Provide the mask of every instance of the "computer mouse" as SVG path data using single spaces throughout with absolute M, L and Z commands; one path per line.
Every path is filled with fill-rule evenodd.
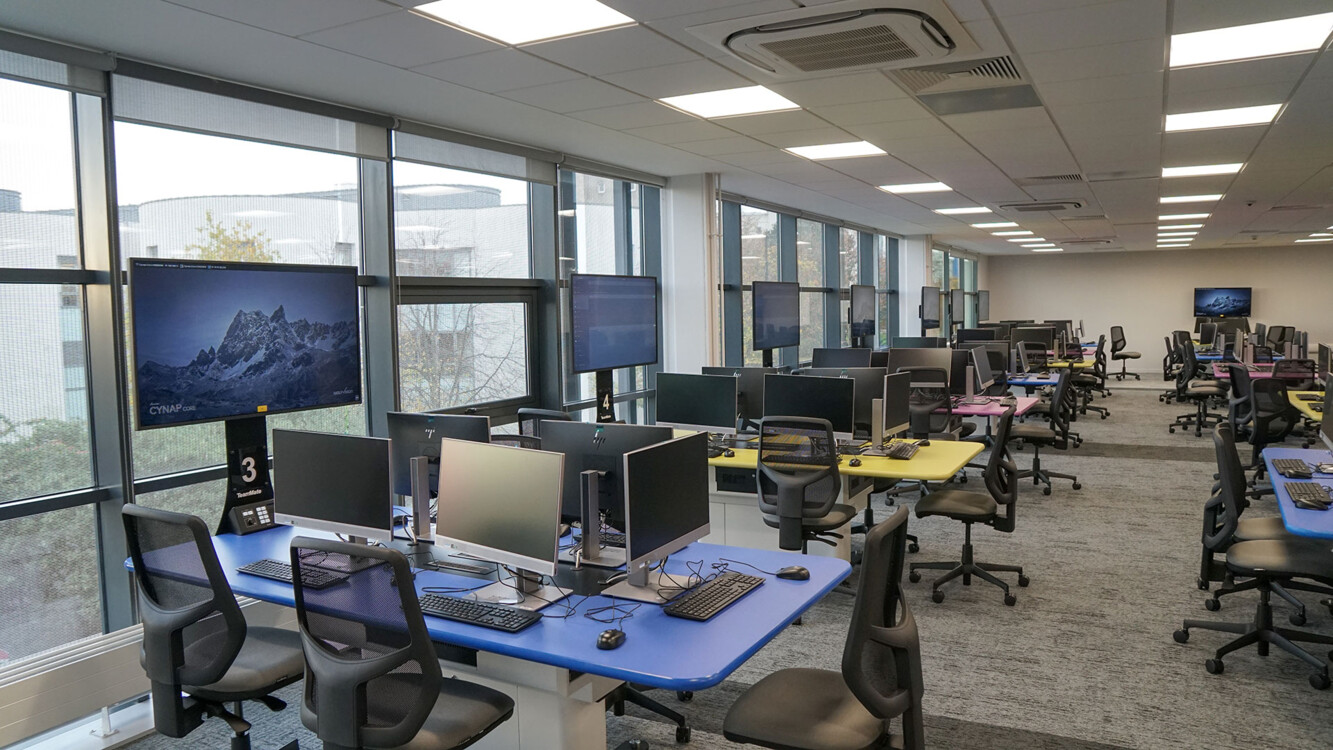
M 927 447 L 930 445 L 930 441 L 927 439 L 921 439 L 916 442 L 919 447 Z
M 789 566 L 783 568 L 776 572 L 776 577 L 780 579 L 791 580 L 809 580 L 809 571 L 805 567 L 799 566 Z
M 626 634 L 622 631 L 617 629 L 608 629 L 601 632 L 598 637 L 596 645 L 598 649 L 605 650 L 615 649 L 621 646 L 624 642 L 626 638 Z
M 563 537 L 571 532 L 571 527 L 569 524 L 561 523 L 558 530 L 558 536 Z
M 1293 502 L 1298 508 L 1310 510 L 1324 511 L 1328 510 L 1331 506 L 1316 502 L 1310 502 L 1298 499 Z
M 731 449 L 725 449 L 723 452 L 723 456 L 729 458 L 735 456 L 735 451 Z
M 852 458 L 849 462 L 849 467 L 858 467 L 862 465 L 861 459 L 857 458 Z

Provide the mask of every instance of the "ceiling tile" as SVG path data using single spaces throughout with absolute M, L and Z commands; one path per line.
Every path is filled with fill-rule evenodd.
M 658 99 L 671 96 L 712 91 L 753 85 L 752 82 L 709 60 L 700 59 L 692 61 L 601 76 L 606 81 L 649 98 Z
M 591 78 L 584 78 L 541 86 L 506 91 L 501 96 L 555 112 L 562 113 L 639 102 L 643 100 L 631 93 Z
M 1054 10 L 1043 13 L 1010 17 L 1002 21 L 1004 29 L 1020 55 L 1057 50 L 1080 49 L 1089 46 L 1149 39 L 1164 40 L 1166 33 L 1166 0 L 1121 0 L 1114 2 Z
M 714 46 L 688 31 L 688 27 L 731 19 L 747 18 L 768 13 L 794 9 L 800 6 L 792 0 L 758 0 L 737 4 L 728 1 L 716 2 L 709 0 L 685 0 L 666 2 L 662 0 L 614 0 L 610 4 L 614 6 L 618 3 L 639 3 L 652 6 L 652 10 L 640 9 L 632 11 L 620 8 L 623 12 L 670 36 L 677 41 L 704 55 L 714 58 L 735 58 L 730 52 Z M 691 11 L 685 14 L 658 18 L 649 17 L 673 12 L 678 8 L 691 7 Z
M 717 125 L 701 120 L 692 120 L 688 122 L 629 129 L 622 132 L 662 143 L 672 144 L 724 137 L 732 134 Z
M 855 159 L 836 160 L 825 163 L 834 170 L 873 185 L 892 184 L 904 184 L 927 181 L 927 175 L 891 156 L 875 156 Z
M 853 136 L 838 128 L 828 126 L 824 127 L 797 131 L 785 131 L 777 133 L 755 135 L 755 138 L 778 148 L 789 148 L 799 146 L 821 145 L 835 143 L 843 143 L 858 140 Z
M 1330 11 L 1327 0 L 1284 0 L 1280 3 L 1257 3 L 1252 0 L 1175 0 L 1172 27 L 1174 33 L 1185 33 L 1311 15 Z
M 1164 133 L 1162 157 L 1165 164 L 1208 164 L 1246 162 L 1267 129 L 1263 126 L 1249 126 L 1192 132 Z
M 788 163 L 806 160 L 778 149 L 772 149 L 767 151 L 750 153 L 740 153 L 716 156 L 718 160 L 741 167 L 750 168 L 755 166 L 782 163 Z
M 872 124 L 934 117 L 931 113 L 917 102 L 909 98 L 870 101 L 849 104 L 812 107 L 810 111 L 840 125 Z
M 878 70 L 770 85 L 770 88 L 806 108 L 892 99 L 905 99 L 909 96 Z
M 1023 53 L 1021 57 L 1023 63 L 1038 86 L 1043 82 L 1068 81 L 1102 78 L 1107 76 L 1149 72 L 1161 72 L 1165 67 L 1165 39 L 1150 39 L 1073 49 L 1066 49 L 1044 52 Z
M 1297 55 L 1217 65 L 1192 67 L 1170 71 L 1167 75 L 1168 92 L 1167 111 L 1174 113 L 1270 104 L 1286 101 L 1311 62 L 1309 56 Z
M 697 154 L 705 156 L 718 156 L 736 154 L 762 152 L 771 152 L 773 147 L 767 144 L 754 139 L 742 136 L 732 136 L 732 137 L 676 143 L 675 147 Z
M 816 129 L 829 126 L 827 122 L 805 111 L 791 111 L 724 118 L 716 122 L 728 128 L 747 135 L 754 135 Z
M 571 117 L 615 129 L 625 129 L 690 121 L 696 118 L 656 102 L 644 101 L 637 103 L 579 111 L 569 113 Z
M 699 59 L 698 54 L 643 26 L 632 26 L 523 46 L 524 51 L 593 76 L 653 67 Z
M 1165 76 L 1159 71 L 1155 72 L 1111 76 L 1075 81 L 1052 81 L 1037 85 L 1038 92 L 1048 105 L 1068 105 L 1153 97 L 1161 101 Z
M 506 48 L 460 58 L 438 62 L 415 68 L 420 73 L 486 92 L 495 92 L 543 85 L 582 77 L 579 73 L 532 56 L 519 50 Z
M 289 36 L 296 36 L 394 12 L 396 7 L 372 0 L 287 0 L 283 2 L 268 0 L 168 0 L 174 4 L 191 8 Z
M 412 68 L 439 61 L 500 49 L 500 45 L 404 11 L 356 22 L 302 36 L 304 40 L 399 67 Z
M 846 129 L 859 137 L 886 148 L 880 142 L 888 143 L 908 139 L 951 136 L 952 134 L 948 127 L 936 119 L 930 118 L 847 126 Z
M 745 9 L 745 6 L 754 4 L 752 0 L 670 0 L 666 2 L 662 0 L 600 0 L 605 4 L 640 21 L 650 21 L 665 18 L 694 14 L 709 11 L 719 15 L 717 20 L 736 16 L 725 15 L 733 8 Z M 794 3 L 782 3 L 787 8 L 795 7 Z

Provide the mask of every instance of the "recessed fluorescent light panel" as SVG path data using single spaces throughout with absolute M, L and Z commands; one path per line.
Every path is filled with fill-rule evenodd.
M 1019 225 L 1015 222 L 1009 222 L 991 222 L 971 224 L 972 227 L 982 229 L 1002 228 L 1011 227 L 1016 227 Z
M 1162 176 L 1165 178 L 1170 177 L 1204 176 L 1234 174 L 1239 172 L 1243 166 L 1242 162 L 1225 164 L 1205 165 L 1163 168 Z
M 1312 233 L 1309 237 L 1333 237 L 1333 234 L 1327 233 Z
M 944 215 L 961 215 L 974 214 L 991 213 L 991 208 L 979 207 L 960 207 L 940 209 L 936 209 L 935 212 Z M 1011 225 L 1016 226 L 1016 224 L 1011 223 Z
M 1185 232 L 1159 232 L 1157 235 L 1158 239 L 1169 238 L 1173 238 L 1192 237 L 1198 233 L 1195 231 L 1187 231 Z
M 1170 68 L 1250 59 L 1311 51 L 1320 48 L 1333 28 L 1333 12 L 1315 15 L 1180 34 L 1172 35 L 1169 62 Z
M 793 154 L 812 160 L 837 159 L 868 156 L 885 154 L 886 152 L 870 143 L 865 141 L 852 142 L 818 145 L 795 147 L 783 149 Z
M 1333 238 L 1308 238 L 1304 239 L 1298 239 L 1294 241 L 1300 243 L 1316 243 L 1333 242 Z
M 1029 248 L 1049 248 L 1057 246 L 1053 243 L 1037 243 L 1033 244 L 1024 244 L 1020 247 Z
M 928 183 L 919 183 L 892 185 L 880 185 L 879 189 L 896 194 L 906 194 L 936 192 L 942 192 L 951 190 L 951 188 L 942 182 L 932 182 Z M 953 209 L 941 209 L 939 212 L 953 211 Z
M 1190 243 L 1160 243 L 1156 246 L 1159 248 L 1179 248 L 1188 247 Z
M 513 45 L 521 44 L 635 24 L 634 19 L 595 0 L 563 0 L 558 3 L 542 0 L 438 0 L 418 6 L 414 10 L 463 29 Z
M 1167 115 L 1165 121 L 1165 132 L 1173 132 L 1243 126 L 1269 123 L 1274 119 L 1282 104 L 1257 106 Z
M 1046 242 L 1045 238 L 1035 237 L 1025 237 L 1021 238 L 1008 239 L 1007 241 L 1017 243 L 1031 243 Z
M 995 236 L 1016 236 L 1033 235 L 1033 231 L 1023 230 L 1015 230 L 1011 231 L 1005 231 L 991 232 Z
M 1164 196 L 1160 198 L 1160 203 L 1165 204 L 1187 203 L 1200 202 L 1208 202 L 1220 200 L 1223 196 L 1222 194 L 1201 194 L 1197 195 L 1169 196 Z
M 1211 214 L 1206 213 L 1191 213 L 1189 214 L 1181 214 L 1159 215 L 1159 221 L 1170 221 L 1182 220 L 1205 219 Z
M 685 112 L 707 119 L 756 114 L 799 109 L 799 105 L 762 86 L 751 86 L 663 98 L 659 102 Z
M 1052 247 L 1047 248 L 1032 248 L 1031 251 L 1034 252 L 1062 252 L 1064 248 Z
M 1203 227 L 1203 224 L 1178 224 L 1176 225 L 1171 225 L 1159 226 L 1159 231 L 1185 230 L 1188 229 L 1198 229 Z

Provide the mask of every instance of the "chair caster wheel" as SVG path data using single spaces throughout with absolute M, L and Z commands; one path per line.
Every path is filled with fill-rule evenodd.
M 1174 432 L 1175 432 L 1173 427 L 1169 427 L 1169 433 L 1174 434 Z
M 679 701 L 684 702 L 689 702 L 693 700 L 694 695 L 693 691 L 677 691 L 677 697 Z
M 1081 484 L 1075 481 L 1072 485 L 1072 489 L 1076 490 L 1080 490 L 1081 488 Z
M 689 727 L 678 727 L 675 734 L 676 742 L 682 744 L 690 742 L 691 736 L 691 731 Z
M 1018 579 L 1018 583 L 1020 587 L 1028 587 L 1030 583 L 1030 578 L 1024 575 L 1020 575 Z
M 1006 593 L 1004 597 L 1004 604 L 1011 607 L 1016 604 L 1016 597 L 1012 594 Z
M 1188 642 L 1189 638 L 1189 631 L 1182 628 L 1174 631 L 1173 636 L 1175 642 L 1183 644 Z
M 908 551 L 911 553 L 915 553 L 919 552 L 919 544 L 914 542 L 908 544 Z M 1333 612 L 1333 607 L 1331 607 L 1329 611 Z
M 958 480 L 960 484 L 966 484 L 968 480 L 967 476 L 963 475 Z
M 946 597 L 943 592 L 939 590 L 935 590 L 932 594 L 932 601 L 936 603 L 942 603 Z
M 1046 487 L 1044 488 L 1043 489 L 1043 494 L 1048 496 L 1052 494 L 1052 488 L 1050 487 Z
M 1318 690 L 1324 690 L 1330 687 L 1330 677 L 1325 673 L 1315 673 L 1310 676 L 1309 681 L 1312 687 Z
M 1294 626 L 1302 626 L 1306 624 L 1306 616 L 1302 613 L 1296 612 L 1289 615 L 1289 622 Z
M 911 571 L 909 574 L 909 581 L 913 583 L 918 583 L 921 579 L 921 574 L 916 571 Z
M 1212 612 L 1216 612 L 1220 610 L 1220 600 L 1216 598 L 1212 598 L 1205 600 L 1204 605 L 1205 609 Z
M 1208 590 L 1210 586 L 1209 582 L 1206 581 L 1201 578 L 1196 578 L 1196 584 L 1200 590 Z
M 1103 420 L 1104 420 L 1110 415 L 1108 414 L 1103 414 L 1099 417 Z
M 1208 659 L 1205 663 L 1206 671 L 1211 674 L 1218 675 L 1224 673 L 1224 664 L 1222 660 L 1218 659 Z

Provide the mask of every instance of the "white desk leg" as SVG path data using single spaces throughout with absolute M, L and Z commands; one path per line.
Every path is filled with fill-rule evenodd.
M 617 680 L 586 674 L 571 675 L 569 670 L 490 653 L 477 653 L 478 666 L 473 668 L 446 661 L 441 663 L 446 677 L 453 675 L 491 687 L 508 695 L 515 701 L 514 716 L 473 746 L 479 750 L 581 750 L 606 747 L 606 710 L 600 699 L 621 683 Z

